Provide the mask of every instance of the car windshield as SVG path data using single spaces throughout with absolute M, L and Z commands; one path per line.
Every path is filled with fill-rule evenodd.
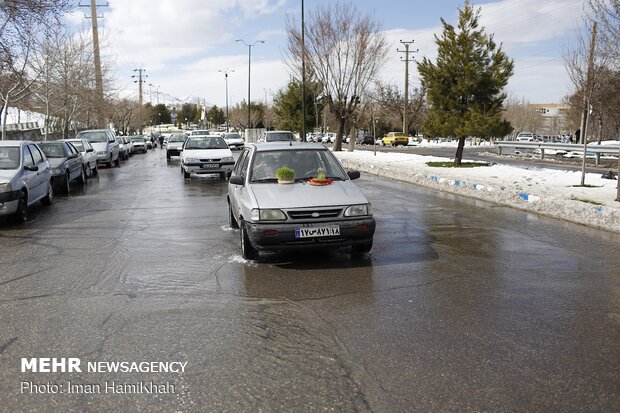
M 214 136 L 215 137 L 191 137 L 187 139 L 184 149 L 195 150 L 218 149 L 228 149 L 228 145 L 226 143 L 223 138 Z
M 260 183 L 268 183 L 277 182 L 276 175 L 276 170 L 281 167 L 285 166 L 295 171 L 295 180 L 302 181 L 317 177 L 321 172 L 324 173 L 326 178 L 337 180 L 346 180 L 347 176 L 338 162 L 331 152 L 325 149 L 298 149 L 296 150 L 287 150 L 261 151 L 256 153 L 253 160 L 251 168 L 251 182 Z
M 105 132 L 103 131 L 93 131 L 89 132 L 80 132 L 78 135 L 79 138 L 88 140 L 89 142 L 94 143 L 102 143 L 107 142 L 107 137 Z
M 19 147 L 0 147 L 0 170 L 9 170 L 18 169 L 20 162 L 20 156 Z
M 226 134 L 225 137 L 225 139 L 241 139 L 241 136 L 238 134 Z
M 140 142 L 144 143 L 145 141 L 146 140 L 142 137 L 132 137 L 131 140 L 133 142 Z
M 268 133 L 266 136 L 266 142 L 287 141 L 294 141 L 295 139 L 293 134 L 289 132 L 277 132 L 275 133 Z
M 52 158 L 62 158 L 66 157 L 65 151 L 62 143 L 54 143 L 44 142 L 39 144 L 41 149 L 47 157 Z
M 184 141 L 188 138 L 187 137 L 186 135 L 172 135 L 168 140 L 168 142 L 186 142 Z
M 78 151 L 83 152 L 84 152 L 84 146 L 82 142 L 80 141 L 70 141 L 71 143 Z

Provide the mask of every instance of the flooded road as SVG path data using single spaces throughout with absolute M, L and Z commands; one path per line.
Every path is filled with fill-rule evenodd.
M 101 169 L 99 178 L 59 199 L 51 208 L 35 207 L 26 226 L 0 225 L 0 397 L 4 411 L 208 412 L 213 411 L 372 411 L 376 412 L 447 411 L 619 411 L 620 407 L 620 236 L 477 201 L 454 197 L 365 175 L 357 182 L 373 204 L 377 228 L 372 252 L 364 258 L 352 258 L 347 252 L 329 251 L 267 256 L 263 263 L 247 262 L 241 258 L 238 232 L 227 225 L 226 182 L 209 178 L 183 179 L 177 159 L 167 162 L 163 151 L 155 150 L 125 162 L 121 168 Z M 183 371 L 86 371 L 87 362 L 187 362 Z M 22 358 L 80 358 L 82 372 L 22 372 Z M 143 390 L 149 383 L 163 386 L 157 394 Z

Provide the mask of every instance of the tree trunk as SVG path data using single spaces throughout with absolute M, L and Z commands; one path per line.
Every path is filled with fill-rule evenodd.
M 341 151 L 342 149 L 342 143 L 345 126 L 345 117 L 341 116 L 337 119 L 339 119 L 338 123 L 336 140 L 334 144 L 333 150 L 336 151 Z
M 454 166 L 460 166 L 462 158 L 465 141 L 466 137 L 459 137 L 459 139 L 454 161 Z

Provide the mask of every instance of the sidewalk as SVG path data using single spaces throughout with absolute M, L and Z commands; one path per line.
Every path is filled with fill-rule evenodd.
M 450 161 L 450 159 L 409 154 L 377 152 L 376 156 L 370 151 L 361 151 L 347 152 L 333 152 L 347 169 L 353 169 L 380 176 L 399 180 L 430 188 L 471 197 L 597 228 L 620 233 L 620 202 L 615 201 L 617 180 L 602 179 L 600 174 L 586 174 L 586 184 L 594 187 L 573 187 L 581 183 L 581 172 L 536 168 L 521 168 L 503 165 L 495 165 L 488 167 L 464 168 L 448 168 L 430 167 L 425 164 L 431 161 Z

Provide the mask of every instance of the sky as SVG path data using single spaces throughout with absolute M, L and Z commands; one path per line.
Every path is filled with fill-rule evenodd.
M 143 94 L 144 101 L 169 103 L 173 98 L 194 102 L 198 99 L 223 107 L 226 103 L 226 83 L 223 71 L 228 70 L 228 93 L 230 106 L 248 98 L 248 47 L 235 40 L 242 39 L 249 45 L 260 39 L 266 41 L 251 48 L 251 100 L 270 102 L 277 91 L 285 87 L 291 75 L 285 60 L 287 40 L 285 29 L 287 18 L 300 22 L 302 0 L 108 0 L 108 7 L 99 8 L 103 59 L 111 64 L 115 71 L 115 81 L 121 95 L 138 99 L 138 84 L 133 82 L 134 69 L 144 69 L 147 76 Z M 508 95 L 534 103 L 558 103 L 573 90 L 562 59 L 563 52 L 579 30 L 583 29 L 582 17 L 584 10 L 583 0 L 490 0 L 470 2 L 480 10 L 481 23 L 515 62 L 514 74 L 508 86 Z M 380 73 L 381 80 L 403 87 L 405 67 L 397 50 L 403 48 L 398 41 L 413 41 L 414 59 L 420 60 L 424 57 L 434 60 L 436 56 L 434 35 L 442 33 L 441 18 L 454 25 L 464 0 L 347 0 L 362 13 L 372 15 L 381 23 L 390 51 Z M 67 15 L 66 20 L 78 30 L 90 31 L 90 20 L 85 18 L 86 7 Z M 336 0 L 304 0 L 305 24 L 311 24 L 311 14 Z M 415 86 L 420 84 L 415 64 L 410 64 L 410 81 Z

